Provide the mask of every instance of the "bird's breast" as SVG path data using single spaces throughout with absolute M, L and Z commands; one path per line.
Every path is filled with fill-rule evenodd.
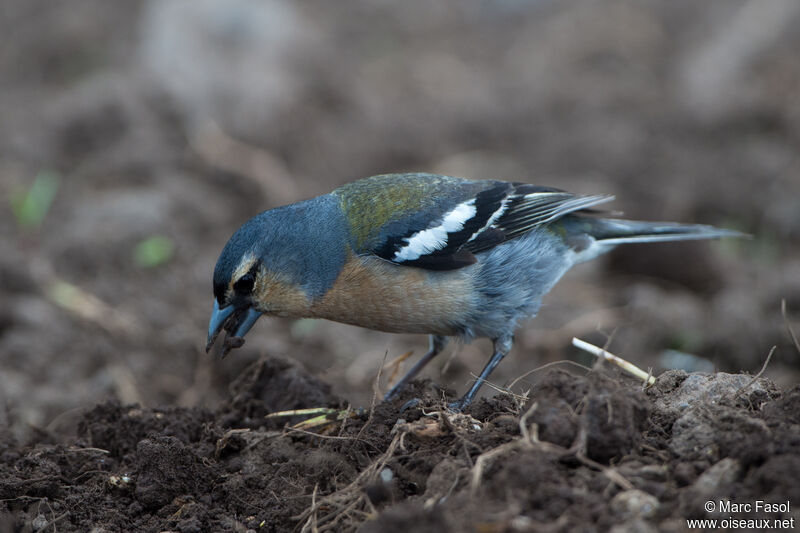
M 397 333 L 419 333 L 449 335 L 459 335 L 462 319 L 475 305 L 470 267 L 455 271 L 435 272 L 413 267 L 398 265 L 373 256 L 352 256 L 346 263 L 330 290 L 309 308 L 311 316 L 359 326 L 371 329 Z

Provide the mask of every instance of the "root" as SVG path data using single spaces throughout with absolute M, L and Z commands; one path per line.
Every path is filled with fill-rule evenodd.
M 302 513 L 295 518 L 303 524 L 300 528 L 300 532 L 319 532 L 336 529 L 337 522 L 355 512 L 368 516 L 371 515 L 357 508 L 366 505 L 366 497 L 362 489 L 376 478 L 399 446 L 404 433 L 398 432 L 394 437 L 384 453 L 377 458 L 368 466 L 347 486 L 335 492 L 316 501 L 316 490 L 312 496 L 312 504 Z M 318 518 L 319 510 L 331 510 L 330 512 Z
M 749 381 L 739 389 L 735 392 L 730 401 L 735 401 L 739 396 L 761 377 L 767 368 L 771 360 L 772 356 L 776 350 L 777 346 L 773 346 L 769 352 L 766 359 L 759 372 Z
M 785 325 L 789 334 L 793 341 L 796 350 L 800 355 L 800 342 L 789 322 L 787 315 L 786 303 L 785 299 L 782 299 L 781 304 L 781 310 Z

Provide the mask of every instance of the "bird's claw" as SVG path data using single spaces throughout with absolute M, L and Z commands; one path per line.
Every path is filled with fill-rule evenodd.
M 413 408 L 417 407 L 421 402 L 421 398 L 412 398 L 401 406 L 400 409 L 401 413 Z
M 450 411 L 459 412 L 463 411 L 463 410 L 469 403 L 462 398 L 454 402 L 449 403 L 447 406 Z

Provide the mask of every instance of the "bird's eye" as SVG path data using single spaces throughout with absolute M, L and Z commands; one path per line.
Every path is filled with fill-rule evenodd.
M 251 293 L 254 287 L 254 283 L 255 281 L 254 277 L 251 273 L 247 273 L 237 280 L 234 284 L 234 289 L 238 294 L 242 295 L 246 295 Z

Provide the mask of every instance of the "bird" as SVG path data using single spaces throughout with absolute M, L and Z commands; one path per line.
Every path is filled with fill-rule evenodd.
M 489 179 L 470 179 L 427 173 L 396 173 L 368 177 L 344 185 L 327 194 L 261 212 L 244 223 L 225 244 L 213 271 L 213 304 L 205 352 L 209 351 L 222 331 L 226 331 L 221 356 L 244 344 L 244 337 L 261 316 L 324 319 L 390 333 L 429 334 L 429 349 L 385 395 L 384 400 L 392 400 L 453 339 L 469 342 L 477 338 L 489 338 L 494 345 L 490 358 L 467 392 L 448 407 L 459 411 L 469 405 L 495 368 L 512 349 L 515 332 L 522 321 L 538 314 L 543 297 L 572 266 L 593 259 L 621 244 L 740 237 L 741 232 L 698 224 L 635 221 L 609 217 L 596 207 L 615 199 L 611 194 L 578 195 L 555 188 Z

